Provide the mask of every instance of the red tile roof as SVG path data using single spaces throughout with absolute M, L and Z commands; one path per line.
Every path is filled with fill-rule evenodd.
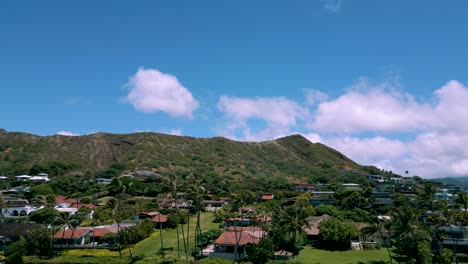
M 271 193 L 265 193 L 263 194 L 261 199 L 264 200 L 269 200 L 273 199 L 273 194 Z
M 168 216 L 166 215 L 162 215 L 162 213 L 159 217 L 159 215 L 155 216 L 151 219 L 152 222 L 159 223 L 163 223 L 167 222 L 168 218 Z
M 63 230 L 59 230 L 54 236 L 55 239 L 77 239 L 85 235 L 91 231 L 91 228 L 87 227 L 83 228 L 77 228 L 73 230 L 71 229 L 66 229 L 65 232 Z
M 77 199 L 72 199 L 62 195 L 58 195 L 57 197 L 56 195 L 55 202 L 58 203 L 76 203 L 77 201 Z
M 264 230 L 260 227 L 256 226 L 248 226 L 246 227 L 242 227 L 242 230 L 243 232 L 256 231 L 260 231 Z M 240 227 L 231 226 L 227 228 L 227 231 L 235 231 L 240 232 L 241 228 L 241 227 Z
M 115 233 L 116 235 L 118 227 L 114 226 L 110 226 L 108 227 L 100 227 L 96 228 L 93 230 L 90 231 L 92 232 L 88 235 L 91 237 L 102 237 L 107 234 L 110 233 Z
M 230 231 L 225 231 L 216 239 L 214 243 L 220 245 L 230 245 L 232 246 L 238 244 L 235 242 L 239 241 L 239 245 L 246 245 L 250 243 L 258 244 L 262 236 L 263 232 L 264 231 L 241 231 L 243 232 L 237 231 L 238 232 Z

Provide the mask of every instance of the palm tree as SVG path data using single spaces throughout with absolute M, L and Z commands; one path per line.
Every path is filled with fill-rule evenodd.
M 289 206 L 283 207 L 280 211 L 280 218 L 279 223 L 283 230 L 287 233 L 292 236 L 295 252 L 298 248 L 298 241 L 297 236 L 302 232 L 304 227 L 310 227 L 309 223 L 306 219 L 308 216 L 305 210 L 304 204 L 299 201 Z
M 429 263 L 430 249 L 430 239 L 428 234 L 429 232 L 420 225 L 418 220 L 419 216 L 418 210 L 408 206 L 401 206 L 394 209 L 391 214 L 392 216 L 392 236 L 395 240 L 397 245 L 397 251 L 401 257 L 406 258 L 409 263 Z
M 172 200 L 174 203 L 177 216 L 177 228 L 176 226 L 177 233 L 177 237 L 178 255 L 180 259 L 180 243 L 179 230 L 179 226 L 181 218 L 180 213 L 178 206 L 178 202 L 176 198 L 177 191 L 178 185 L 178 179 L 177 175 L 174 174 L 172 181 Z M 183 224 L 182 226 L 182 235 L 184 250 L 186 258 L 187 259 L 188 259 L 188 255 L 185 237 L 185 234 Z
M 155 201 L 157 202 L 158 218 L 159 225 L 160 241 L 160 248 L 163 260 L 165 258 L 164 253 L 163 236 L 162 231 L 161 214 L 159 202 L 159 200 Z

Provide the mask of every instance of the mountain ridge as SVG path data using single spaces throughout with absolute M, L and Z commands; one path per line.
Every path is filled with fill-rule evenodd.
M 73 164 L 75 170 L 82 170 L 101 171 L 116 163 L 123 164 L 129 169 L 147 167 L 154 170 L 166 171 L 176 168 L 190 170 L 202 167 L 204 171 L 222 174 L 237 175 L 278 175 L 302 178 L 327 170 L 336 173 L 343 169 L 361 170 L 361 166 L 338 151 L 320 143 L 312 143 L 301 135 L 292 135 L 272 140 L 257 142 L 241 142 L 221 137 L 203 138 L 170 135 L 150 132 L 142 132 L 127 134 L 115 134 L 102 132 L 80 136 L 70 136 L 60 135 L 42 136 L 20 132 L 9 132 L 0 128 L 0 175 L 4 171 L 19 172 L 28 170 L 35 165 L 41 165 L 53 162 L 61 162 Z

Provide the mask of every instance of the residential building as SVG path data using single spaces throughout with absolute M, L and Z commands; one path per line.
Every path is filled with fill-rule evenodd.
M 332 191 L 315 191 L 310 193 L 312 193 L 312 197 L 309 201 L 313 207 L 317 206 L 321 204 L 330 204 L 333 199 L 333 196 L 334 192 Z
M 311 192 L 315 191 L 315 186 L 311 184 L 304 182 L 293 183 L 295 191 L 302 192 Z
M 243 230 L 237 229 L 235 230 L 231 228 L 221 234 L 215 241 L 213 245 L 202 251 L 202 254 L 205 256 L 228 259 L 246 259 L 246 254 L 245 249 L 247 244 L 251 243 L 254 244 L 258 244 L 261 238 L 265 237 L 266 233 L 259 227 L 245 227 L 241 229 Z

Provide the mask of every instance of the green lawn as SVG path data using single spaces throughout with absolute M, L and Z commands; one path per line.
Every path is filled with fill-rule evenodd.
M 160 240 L 159 231 L 157 231 L 152 234 L 152 236 L 140 242 L 133 247 L 133 252 L 135 256 L 143 256 L 145 260 L 149 260 L 153 261 L 157 259 L 161 258 L 160 249 Z M 163 235 L 164 253 L 166 258 L 178 258 L 177 245 L 177 233 L 175 229 L 170 229 L 168 230 L 163 230 Z M 214 218 L 213 213 L 206 212 L 201 214 L 200 220 L 202 232 L 214 229 L 218 229 L 219 224 L 211 222 Z M 190 250 L 194 245 L 195 222 L 196 218 L 191 217 L 189 243 L 188 249 Z M 185 258 L 182 240 L 182 234 L 179 229 L 180 245 L 180 256 Z M 136 262 L 139 263 L 147 263 L 145 262 Z
M 328 263 L 341 264 L 371 264 L 384 263 L 389 262 L 389 258 L 386 249 L 371 250 L 353 251 L 352 250 L 346 251 L 332 251 L 322 250 L 310 247 L 305 247 L 300 253 L 294 260 L 298 261 L 302 263 L 315 264 L 324 264 Z
M 105 249 L 72 249 L 68 251 L 64 251 L 62 256 L 58 256 L 47 260 L 36 257 L 25 257 L 25 263 L 94 263 L 98 264 L 107 263 L 129 263 L 129 249 L 123 249 L 121 259 L 117 251 L 112 251 Z M 155 230 L 150 237 L 138 243 L 131 248 L 133 255 L 144 258 L 136 263 L 161 263 L 160 242 L 159 230 Z M 179 260 L 185 259 L 182 241 L 182 234 L 180 230 L 179 234 L 180 238 L 180 251 L 181 259 L 178 258 L 177 247 L 177 234 L 175 229 L 163 229 L 163 239 L 165 258 L 169 264 L 174 262 L 183 263 Z M 201 214 L 201 226 L 202 232 L 214 229 L 218 229 L 219 224 L 211 222 L 214 218 L 213 213 L 206 212 Z M 189 249 L 194 246 L 194 238 L 196 219 L 194 215 L 190 219 L 190 234 Z M 189 258 L 193 259 L 190 255 Z

